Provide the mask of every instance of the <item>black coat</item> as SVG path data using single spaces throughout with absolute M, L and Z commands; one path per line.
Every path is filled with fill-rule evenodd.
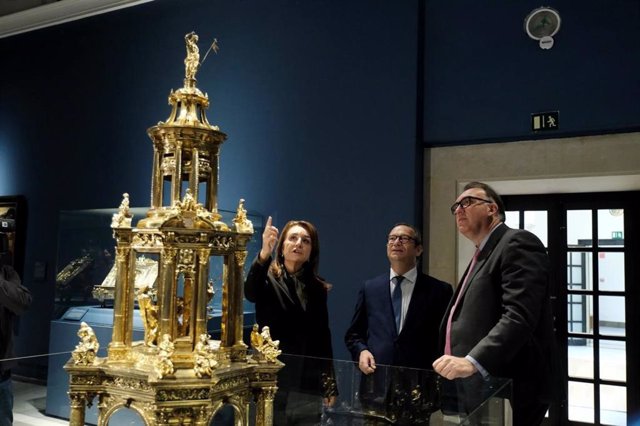
M 32 299 L 30 291 L 25 287 L 21 285 L 21 280 L 17 273 L 11 266 L 4 265 L 0 267 L 0 360 L 2 360 L 13 357 L 13 330 L 15 317 L 25 311 L 30 304 Z M 11 368 L 13 362 L 0 362 L 0 374 Z
M 298 279 L 305 284 L 306 309 L 302 308 L 293 286 L 293 279 L 283 270 L 283 277 L 277 278 L 269 270 L 270 261 L 260 264 L 256 259 L 252 264 L 244 285 L 245 298 L 255 304 L 257 322 L 260 327 L 269 326 L 272 340 L 279 340 L 282 354 L 279 358 L 287 365 L 279 373 L 278 386 L 283 389 L 292 389 L 322 393 L 328 389 L 323 389 L 321 381 L 323 374 L 333 378 L 332 359 L 333 355 L 330 330 L 328 324 L 327 289 L 324 283 L 309 273 L 304 273 Z

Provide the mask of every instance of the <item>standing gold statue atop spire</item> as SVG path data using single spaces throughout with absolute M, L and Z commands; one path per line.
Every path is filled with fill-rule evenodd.
M 195 76 L 198 70 L 200 64 L 200 60 L 199 49 L 197 44 L 198 40 L 198 36 L 194 31 L 185 35 L 186 46 L 187 50 L 187 55 L 184 61 L 185 65 L 185 85 L 189 85 L 188 81 L 195 83 Z
M 208 425 L 224 403 L 233 406 L 235 425 L 249 425 L 250 401 L 256 401 L 256 426 L 271 425 L 277 373 L 282 364 L 277 360 L 277 346 L 267 348 L 261 363 L 249 362 L 243 336 L 243 270 L 253 229 L 241 198 L 232 224 L 222 223 L 217 204 L 220 145 L 228 138 L 218 127 L 210 124 L 205 115 L 210 99 L 196 87 L 195 76 L 200 65 L 198 37 L 193 31 L 185 36 L 187 50 L 184 87 L 170 93 L 171 114 L 168 119 L 148 129 L 153 147 L 153 158 L 150 207 L 145 217 L 132 228 L 128 194 L 124 194 L 119 211 L 112 220 L 116 249 L 113 331 L 106 358 L 98 358 L 88 344 L 80 345 L 64 368 L 70 373 L 71 426 L 84 426 L 85 406 L 98 396 L 99 402 L 98 426 L 107 425 L 112 414 L 123 408 L 135 410 L 149 426 L 176 424 Z M 207 328 L 207 305 L 210 299 L 210 265 L 217 258 L 223 258 L 221 340 L 211 340 Z M 140 289 L 135 288 L 136 263 L 143 257 L 155 261 L 158 267 L 157 280 Z M 136 299 L 146 332 L 143 341 L 133 341 L 133 321 Z M 81 336 L 91 336 L 84 328 Z

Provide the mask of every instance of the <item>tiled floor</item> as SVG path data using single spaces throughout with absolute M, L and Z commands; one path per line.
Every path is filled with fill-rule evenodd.
M 59 419 L 47 416 L 44 413 L 46 402 L 46 386 L 23 382 L 13 379 L 14 397 L 14 408 L 13 412 L 14 418 L 13 426 L 41 426 L 68 425 L 68 420 Z

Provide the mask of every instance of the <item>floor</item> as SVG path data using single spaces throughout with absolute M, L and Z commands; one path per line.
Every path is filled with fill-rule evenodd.
M 55 418 L 44 415 L 46 403 L 46 386 L 23 382 L 13 379 L 14 395 L 14 411 L 13 409 L 14 421 L 13 426 L 41 426 L 68 425 L 68 420 Z

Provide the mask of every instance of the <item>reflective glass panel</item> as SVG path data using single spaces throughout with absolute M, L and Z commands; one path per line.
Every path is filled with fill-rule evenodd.
M 622 296 L 599 296 L 599 320 L 600 334 L 606 335 L 625 336 L 625 298 Z
M 568 376 L 574 378 L 583 378 L 594 379 L 594 362 L 593 339 L 579 338 L 570 338 L 568 342 Z
M 568 386 L 568 390 L 569 420 L 574 421 L 579 421 L 589 423 L 593 423 L 594 419 L 594 385 L 592 384 L 569 381 Z
M 598 266 L 599 272 L 598 289 L 602 291 L 625 291 L 625 254 L 617 252 L 600 252 L 598 255 Z
M 602 340 L 600 342 L 600 360 L 599 364 L 600 372 L 600 378 L 604 380 L 613 380 L 622 382 L 626 382 L 626 344 L 624 341 Z
M 573 294 L 568 294 L 567 299 L 567 313 L 568 331 L 571 333 L 580 333 L 593 334 L 593 326 L 592 322 L 593 308 L 593 299 L 591 295 Z
M 607 209 L 605 210 L 598 210 L 597 216 L 598 218 L 598 237 L 599 245 L 603 247 L 624 247 L 624 209 Z
M 592 279 L 592 254 L 583 252 L 568 252 L 567 259 L 567 285 L 569 290 L 593 290 Z
M 567 210 L 567 243 L 569 247 L 591 247 L 593 238 L 592 233 L 592 215 L 591 210 Z
M 519 211 L 506 211 L 505 214 L 506 219 L 505 220 L 505 224 L 511 228 L 516 229 L 520 229 Z
M 547 246 L 548 237 L 547 216 L 547 211 L 525 211 L 524 216 L 524 229 L 528 230 L 537 236 L 541 241 L 546 248 Z
M 600 385 L 600 402 L 601 406 L 600 417 L 600 423 L 604 425 L 627 425 L 627 408 L 626 404 L 627 398 L 625 386 Z M 633 424 L 636 425 L 635 421 Z

